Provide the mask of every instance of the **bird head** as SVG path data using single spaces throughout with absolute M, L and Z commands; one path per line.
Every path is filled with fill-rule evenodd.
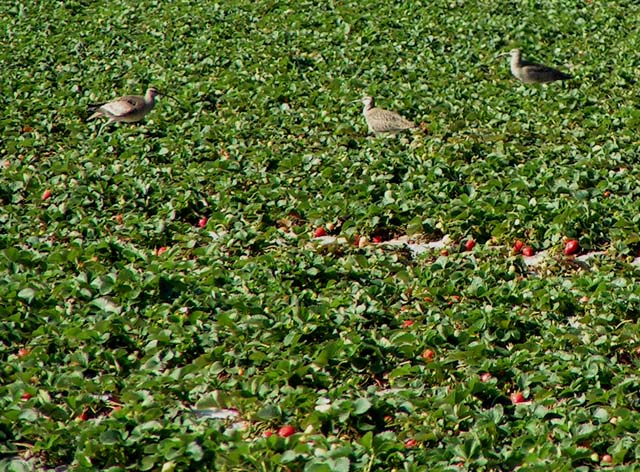
M 361 100 L 361 102 L 365 107 L 370 108 L 374 106 L 374 98 L 370 96 L 364 96 Z
M 508 52 L 502 53 L 496 56 L 496 58 L 498 58 L 506 56 L 517 57 L 521 55 L 521 50 L 518 48 L 514 48 Z

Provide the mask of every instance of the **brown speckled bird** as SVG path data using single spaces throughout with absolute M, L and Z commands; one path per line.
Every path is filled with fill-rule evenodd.
M 140 121 L 154 108 L 155 102 L 155 97 L 162 94 L 154 87 L 149 87 L 144 96 L 131 95 L 123 96 L 112 101 L 98 104 L 89 105 L 90 111 L 96 111 L 87 119 L 90 120 L 100 117 L 107 117 L 110 122 L 125 122 L 130 123 Z
M 361 99 L 364 106 L 363 112 L 370 132 L 379 135 L 383 134 L 394 135 L 405 130 L 418 127 L 413 122 L 394 112 L 375 107 L 374 98 L 370 96 L 366 96 Z

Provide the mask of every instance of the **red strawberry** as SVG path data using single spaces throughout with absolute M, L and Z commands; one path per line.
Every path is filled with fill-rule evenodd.
M 409 327 L 413 325 L 414 323 L 414 321 L 412 320 L 405 320 L 403 323 L 402 328 L 404 329 Z
M 522 254 L 526 257 L 530 257 L 534 255 L 535 253 L 534 249 L 530 246 L 525 246 L 522 250 Z
M 199 219 L 198 223 L 198 227 L 203 228 L 207 225 L 208 219 L 207 217 L 203 217 Z
M 43 193 L 41 199 L 44 201 L 48 200 L 52 195 L 52 191 L 50 189 L 46 189 Z
M 295 431 L 294 427 L 289 425 L 286 425 L 281 427 L 278 431 L 278 435 L 283 438 L 287 438 L 295 433 Z
M 156 250 L 156 255 L 159 256 L 165 252 L 167 251 L 167 247 L 163 246 Z
M 466 251 L 472 251 L 475 246 L 476 243 L 474 239 L 473 238 L 469 238 L 471 239 L 467 240 L 464 246 Z
M 265 430 L 267 431 L 264 431 L 262 435 L 263 435 L 263 437 L 267 438 L 272 436 L 273 435 L 273 431 L 269 430 Z
M 517 391 L 519 392 L 515 392 L 510 395 L 510 399 L 514 405 L 515 404 L 523 403 L 526 401 L 524 396 L 521 392 Z
M 22 394 L 21 399 L 26 401 L 32 398 L 32 394 L 28 393 L 30 392 L 26 392 Z
M 378 244 L 383 242 L 383 240 L 382 236 L 373 236 L 372 238 L 372 242 Z
M 314 233 L 314 237 L 318 238 L 319 237 L 326 236 L 326 231 L 324 227 L 319 227 L 315 229 Z
M 408 448 L 412 448 L 416 446 L 418 444 L 416 440 L 412 438 L 406 440 L 404 444 L 405 447 Z
M 522 250 L 524 246 L 524 244 L 522 241 L 518 240 L 516 240 L 513 246 L 513 252 L 516 254 L 520 253 Z
M 573 239 L 566 241 L 564 250 L 564 254 L 567 255 L 571 255 L 576 253 L 579 249 L 579 244 L 577 240 Z

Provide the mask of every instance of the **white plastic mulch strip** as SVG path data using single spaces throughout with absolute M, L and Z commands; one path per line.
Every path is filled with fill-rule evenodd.
M 432 250 L 444 249 L 450 246 L 452 241 L 448 234 L 439 240 L 423 243 L 412 242 L 410 237 L 404 236 L 391 240 L 380 243 L 368 243 L 367 246 L 382 246 L 405 247 L 409 249 L 414 255 L 419 255 Z M 346 238 L 327 235 L 314 238 L 312 239 L 321 246 L 342 245 L 346 245 L 350 243 Z M 542 250 L 529 257 L 522 256 L 525 263 L 528 267 L 534 267 L 551 258 L 548 250 Z M 585 262 L 597 256 L 606 255 L 606 251 L 592 251 L 574 257 L 574 261 Z M 631 265 L 640 266 L 640 256 L 631 261 Z

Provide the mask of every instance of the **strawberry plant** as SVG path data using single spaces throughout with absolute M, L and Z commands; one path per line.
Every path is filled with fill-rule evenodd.
M 640 302 L 637 142 L 637 19 L 640 7 L 636 2 L 520 2 L 516 16 L 504 4 L 483 2 L 170 2 L 166 1 L 10 2 L 2 9 L 0 191 L 0 470 L 567 470 L 632 469 L 639 460 L 637 373 L 640 349 L 636 315 Z M 154 109 L 140 123 L 87 124 L 89 104 L 127 94 L 139 94 L 152 84 L 178 100 L 160 96 Z M 575 77 L 566 83 L 532 86 L 515 81 L 498 54 L 518 47 L 528 59 L 558 67 Z M 388 138 L 369 136 L 359 101 L 365 94 L 421 125 L 411 132 Z

